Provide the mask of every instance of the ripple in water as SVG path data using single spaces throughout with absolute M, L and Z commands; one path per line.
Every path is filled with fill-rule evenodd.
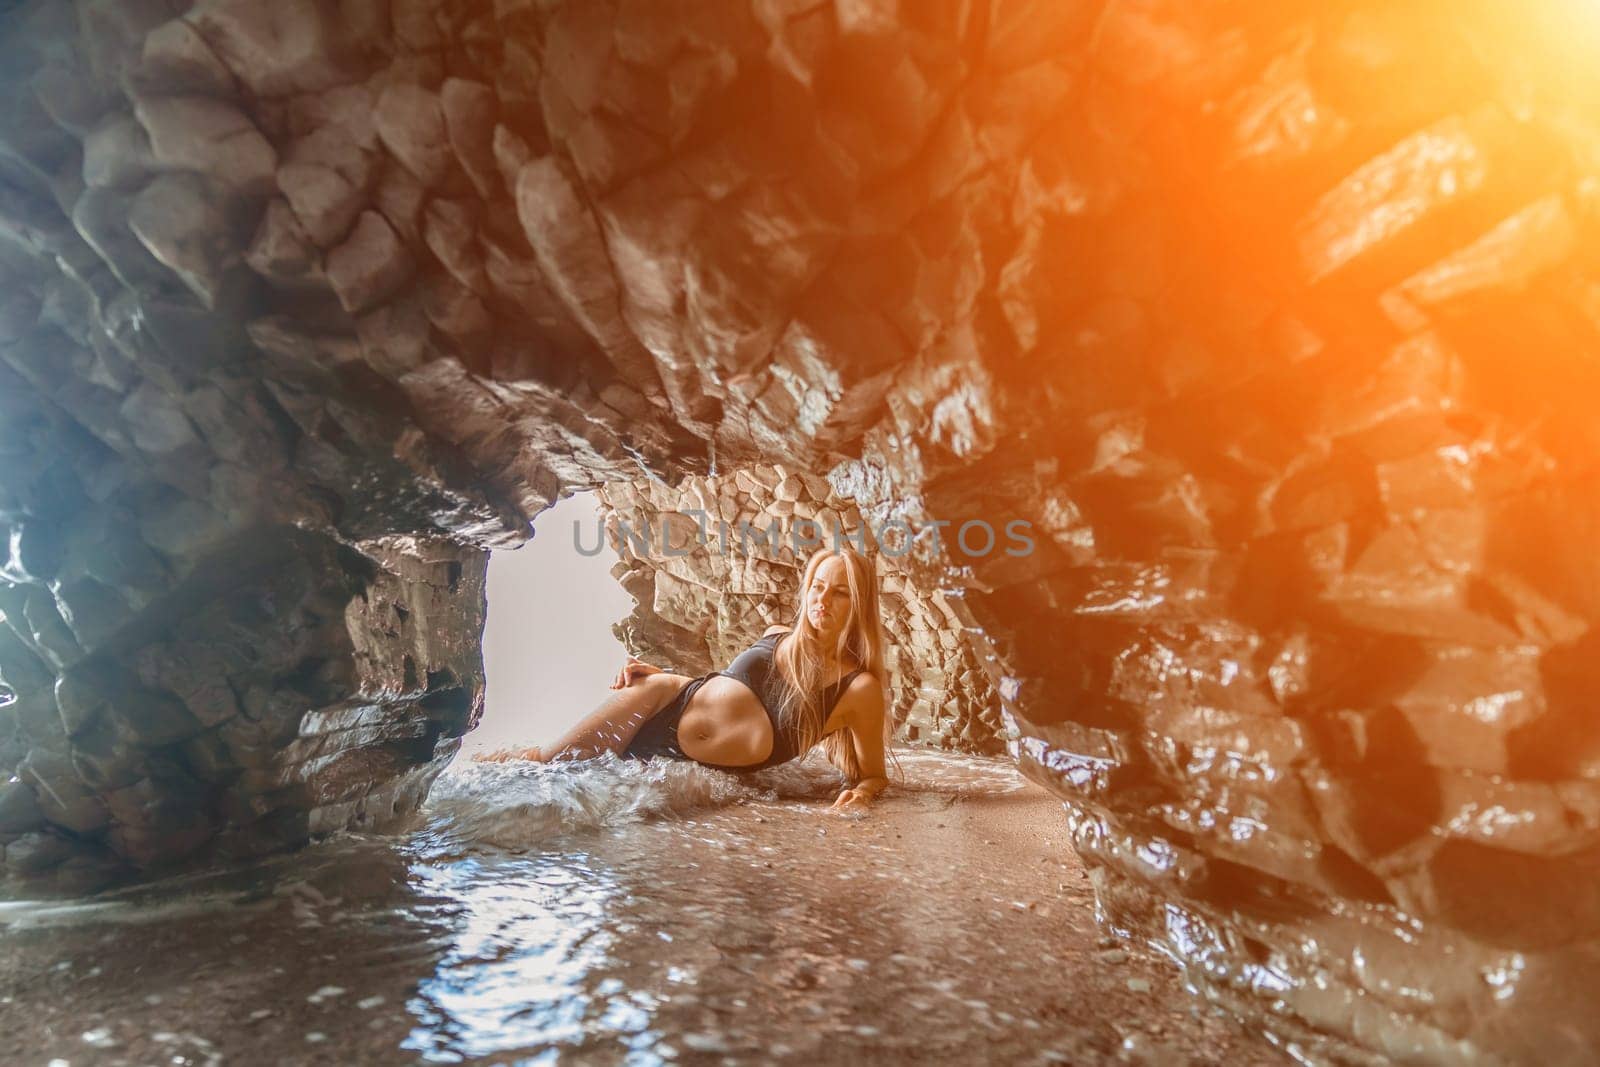
M 832 800 L 844 784 L 839 774 L 817 755 L 750 775 L 731 774 L 684 761 L 635 761 L 608 757 L 574 763 L 458 763 L 437 781 L 423 812 L 426 823 L 418 842 L 447 853 L 485 846 L 522 852 L 575 832 L 622 826 L 657 816 L 676 815 L 741 803 Z M 1000 795 L 1026 787 L 1012 766 L 998 761 L 911 750 L 895 753 L 903 775 L 895 784 L 922 794 L 962 796 Z
M 829 812 L 841 780 L 818 758 L 743 777 L 685 763 L 600 760 L 576 764 L 462 764 L 444 773 L 412 829 L 393 837 L 339 835 L 297 855 L 75 902 L 22 902 L 0 914 L 9 956 L 0 969 L 0 1015 L 11 1017 L 10 1044 L 32 1062 L 254 1061 L 268 1048 L 278 1060 L 617 1064 L 732 1063 L 1093 1062 L 1118 1058 L 1130 1019 L 1149 1014 L 1128 978 L 1166 990 L 1171 1010 L 1191 1013 L 1196 1034 L 1221 1032 L 1157 965 L 1088 966 L 1096 941 L 1089 887 L 1066 848 L 1060 808 L 1003 761 L 902 750 L 903 780 L 862 819 Z

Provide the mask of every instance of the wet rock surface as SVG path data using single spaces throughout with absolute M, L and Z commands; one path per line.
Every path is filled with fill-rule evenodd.
M 220 862 L 302 844 L 315 834 L 353 826 L 378 826 L 413 810 L 482 710 L 483 676 L 476 636 L 482 627 L 484 554 L 445 544 L 368 543 L 369 556 L 287 527 L 228 539 L 202 561 L 159 556 L 128 533 L 83 542 L 63 560 L 63 574 L 78 573 L 134 541 L 162 582 L 172 579 L 171 562 L 184 564 L 179 580 L 124 617 L 90 615 L 75 587 L 12 586 L 14 617 L 29 628 L 0 630 L 0 669 L 17 690 L 4 735 L 13 770 L 0 800 L 0 835 L 8 875 L 64 891 L 83 891 L 183 864 Z
M 1113 925 L 1163 945 L 1220 996 L 1417 1059 L 1586 1059 L 1598 1039 L 1584 998 L 1600 965 L 1594 546 L 1600 186 L 1593 25 L 1555 5 L 1529 10 L 1424 3 L 1206 7 L 1159 0 L 1110 4 L 291 4 L 78 2 L 9 4 L 0 40 L 0 359 L 0 519 L 4 525 L 0 820 L 7 877 L 159 863 L 248 840 L 255 821 L 220 802 L 258 757 L 282 769 L 308 713 L 343 701 L 371 702 L 375 729 L 399 728 L 428 695 L 473 689 L 474 569 L 563 490 L 654 475 L 670 482 L 778 462 L 820 475 L 867 519 L 1029 521 L 1037 548 L 1024 558 L 954 550 L 924 573 L 922 589 L 963 588 L 953 610 L 1017 730 L 1022 765 L 1065 796 Z M 262 591 L 228 664 L 278 696 L 319 678 L 279 623 L 351 609 L 320 688 L 277 717 L 208 689 L 216 671 L 141 673 L 142 653 L 227 607 L 236 588 Z M 364 584 L 421 581 L 385 544 L 428 543 L 420 565 L 463 574 L 426 632 L 445 652 L 404 684 L 405 630 L 361 618 Z M 427 776 L 441 749 L 365 741 L 340 729 L 354 796 Z M 285 736 L 232 741 L 212 769 L 195 738 L 265 713 Z M 310 791 L 277 807 L 292 824 L 349 800 Z M 294 567 L 269 565 L 289 528 Z

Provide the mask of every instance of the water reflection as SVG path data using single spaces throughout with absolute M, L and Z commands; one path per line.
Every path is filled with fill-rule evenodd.
M 417 868 L 418 882 L 430 892 L 456 902 L 453 943 L 432 974 L 422 980 L 408 1007 L 417 1024 L 400 1047 L 422 1053 L 422 1058 L 436 1062 L 456 1062 L 462 1057 L 546 1044 L 579 1046 L 596 1033 L 639 1032 L 648 1024 L 650 1001 L 611 1003 L 590 978 L 606 972 L 615 935 L 605 925 L 622 890 L 605 863 L 583 852 L 514 862 L 486 863 L 468 859 L 445 866 Z
M 706 1063 L 1094 1062 L 1127 1059 L 1129 1047 L 1187 1058 L 1271 1059 L 1183 995 L 1171 973 L 1137 955 L 1100 962 L 1087 881 L 1066 848 L 1060 807 L 1002 762 L 912 754 L 905 784 L 866 819 L 843 819 L 826 812 L 838 780 L 820 763 L 780 768 L 749 781 L 680 764 L 645 766 L 604 761 L 581 767 L 470 765 L 449 772 L 415 831 L 397 838 L 343 837 L 291 858 L 69 905 L 18 904 L 0 916 L 8 949 L 0 1013 L 9 1017 L 0 1059 L 110 1063 L 256 1061 L 265 1048 L 282 1060 L 623 1064 Z

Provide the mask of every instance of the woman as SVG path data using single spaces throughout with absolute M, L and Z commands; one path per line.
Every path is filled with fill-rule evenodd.
M 723 670 L 691 679 L 630 658 L 610 687 L 620 691 L 551 746 L 477 757 L 481 759 L 584 759 L 612 751 L 626 758 L 678 757 L 732 772 L 764 769 L 797 758 L 819 743 L 848 781 L 833 807 L 846 810 L 864 808 L 886 786 L 885 755 L 889 726 L 884 703 L 884 641 L 874 568 L 867 558 L 848 546 L 817 551 L 806 564 L 801 586 L 801 602 L 794 626 L 774 626 Z

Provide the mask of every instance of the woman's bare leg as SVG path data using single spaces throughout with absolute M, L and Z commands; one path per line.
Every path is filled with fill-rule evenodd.
M 673 699 L 693 679 L 681 675 L 661 673 L 642 678 L 608 696 L 597 709 L 578 723 L 555 743 L 542 749 L 546 760 L 591 758 L 607 752 L 620 753 L 627 747 L 644 723 Z
M 681 675 L 662 673 L 640 678 L 624 688 L 613 691 L 597 708 L 552 744 L 524 750 L 503 750 L 474 757 L 480 761 L 503 762 L 512 759 L 547 761 L 591 758 L 607 752 L 620 753 L 627 747 L 644 723 L 674 698 L 693 679 Z

